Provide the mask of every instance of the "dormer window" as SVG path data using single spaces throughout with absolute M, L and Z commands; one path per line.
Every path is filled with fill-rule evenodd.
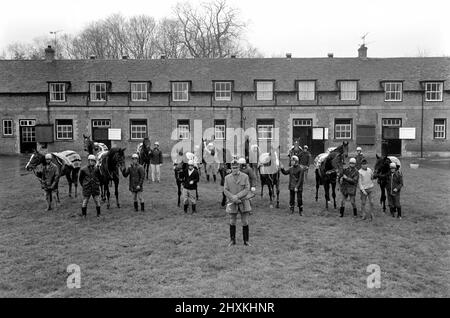
M 256 84 L 256 99 L 262 101 L 273 100 L 273 89 L 274 85 L 273 81 L 257 81 Z
M 340 81 L 340 100 L 347 101 L 353 101 L 357 100 L 357 81 Z
M 426 101 L 441 101 L 443 100 L 442 95 L 443 97 L 443 83 L 441 82 L 426 82 L 425 85 L 425 97 Z
M 384 83 L 385 93 L 385 101 L 402 101 L 402 82 L 386 82 Z
M 175 101 L 188 101 L 189 99 L 189 82 L 173 82 L 172 85 L 172 100 Z
M 93 101 L 106 101 L 107 95 L 107 86 L 105 82 L 100 82 L 96 83 L 90 83 L 90 100 Z
M 66 84 L 64 83 L 51 83 L 49 84 L 50 102 L 65 102 L 66 100 Z

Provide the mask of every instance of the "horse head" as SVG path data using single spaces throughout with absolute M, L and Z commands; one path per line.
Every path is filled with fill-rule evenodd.
M 86 151 L 90 154 L 93 154 L 94 143 L 93 142 L 90 138 L 90 136 L 88 135 L 83 134 L 84 146 L 84 151 Z
M 25 168 L 27 171 L 34 170 L 38 165 L 43 164 L 45 163 L 44 155 L 35 150 L 34 150 Z
M 391 160 L 386 156 L 381 157 L 376 154 L 376 160 L 377 158 L 374 168 L 374 177 L 377 177 L 381 175 L 386 174 L 389 170 L 389 166 L 391 162 Z
M 322 163 L 323 168 L 325 173 L 336 172 L 340 174 L 342 174 L 344 162 L 345 154 L 343 148 L 340 149 L 342 150 L 334 151 L 330 152 L 330 153 Z

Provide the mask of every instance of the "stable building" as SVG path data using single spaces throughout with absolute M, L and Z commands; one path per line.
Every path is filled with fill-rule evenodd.
M 290 54 L 283 58 L 172 59 L 133 60 L 126 57 L 120 60 L 102 60 L 93 58 L 85 60 L 56 60 L 53 48 L 47 47 L 45 60 L 0 60 L 0 154 L 16 154 L 29 152 L 42 143 L 51 151 L 74 150 L 84 155 L 83 134 L 92 136 L 93 140 L 112 146 L 126 147 L 132 153 L 145 136 L 160 143 L 163 154 L 169 155 L 174 144 L 182 140 L 193 142 L 194 126 L 200 122 L 203 130 L 209 128 L 216 141 L 234 137 L 228 133 L 230 128 L 255 128 L 258 141 L 274 139 L 275 127 L 279 132 L 279 150 L 283 157 L 295 139 L 309 146 L 314 155 L 348 140 L 351 154 L 360 145 L 366 155 L 384 154 L 407 157 L 416 156 L 450 156 L 450 143 L 447 132 L 450 115 L 450 59 L 446 57 L 414 58 L 367 58 L 367 48 L 363 45 L 358 51 L 358 56 L 351 58 L 337 58 L 332 55 L 322 58 L 292 58 Z

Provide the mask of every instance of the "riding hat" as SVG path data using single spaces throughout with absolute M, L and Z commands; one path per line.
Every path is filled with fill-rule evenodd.
M 390 168 L 396 168 L 397 167 L 395 163 L 393 162 L 390 163 Z
M 193 160 L 189 160 L 188 163 L 188 165 L 193 166 L 194 165 L 194 161 Z
M 239 158 L 238 161 L 239 164 L 246 164 L 246 162 L 245 158 Z
M 154 144 L 157 145 L 159 145 L 159 142 L 156 141 Z
M 353 163 L 356 164 L 356 159 L 354 158 L 350 158 L 349 163 Z
M 292 156 L 292 160 L 299 161 L 299 160 L 298 156 L 294 156 L 296 155 Z
M 96 158 L 95 156 L 91 154 L 91 155 L 88 156 L 88 160 L 94 160 L 95 162 Z
M 362 148 L 361 147 L 357 147 L 356 150 L 358 151 L 362 151 Z
M 134 158 L 138 159 L 139 158 L 138 154 L 134 153 L 132 156 L 132 158 Z
M 260 163 L 264 165 L 264 164 L 268 164 L 271 160 L 270 154 L 268 153 L 262 153 L 259 158 Z
M 308 146 L 306 145 L 304 145 L 304 149 L 308 149 Z
M 239 166 L 239 162 L 236 160 L 232 160 L 231 162 L 231 166 L 234 167 L 238 167 Z
M 46 154 L 45 157 L 45 159 L 52 159 L 52 155 L 50 154 Z

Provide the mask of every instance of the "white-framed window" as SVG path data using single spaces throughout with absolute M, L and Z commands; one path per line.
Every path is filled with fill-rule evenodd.
M 335 119 L 335 139 L 351 139 L 352 137 L 352 119 Z
M 186 140 L 190 138 L 190 127 L 189 120 L 178 120 L 177 125 L 177 127 L 179 139 L 184 140 Z
M 215 96 L 215 100 L 220 101 L 230 101 L 231 99 L 231 91 L 232 83 L 230 82 L 215 82 L 214 85 Z
M 173 82 L 172 85 L 172 100 L 175 101 L 188 101 L 189 99 L 189 82 Z
M 100 83 L 90 83 L 90 100 L 93 101 L 106 101 L 106 97 L 107 87 L 106 83 L 102 82 Z
M 402 125 L 402 119 L 400 118 L 383 118 L 382 121 L 382 126 L 389 127 L 401 127 Z
M 13 134 L 13 120 L 11 119 L 4 119 L 2 122 L 3 132 L 3 136 L 12 136 Z
M 357 81 L 340 81 L 340 99 L 343 100 L 357 100 Z
M 111 126 L 111 121 L 108 119 L 93 119 L 92 122 L 92 127 L 95 128 L 110 128 Z
M 147 137 L 147 120 L 145 119 L 131 119 L 130 122 L 130 139 L 133 140 L 141 140 L 146 137 Z
M 65 89 L 66 87 L 65 83 L 50 83 L 49 88 L 50 86 L 50 101 L 53 102 L 65 102 L 66 100 L 66 93 Z
M 385 88 L 385 101 L 402 101 L 402 83 L 400 82 L 387 82 L 384 84 Z
M 299 81 L 298 84 L 298 99 L 301 100 L 315 100 L 315 81 Z
M 59 140 L 72 140 L 73 138 L 73 120 L 71 119 L 56 119 L 55 123 L 56 129 L 56 139 Z
M 36 124 L 36 120 L 28 120 L 24 119 L 26 120 L 19 120 L 19 126 L 35 126 Z
M 226 138 L 226 121 L 224 120 L 215 120 L 214 122 L 215 140 L 225 140 Z
M 256 84 L 256 91 L 257 89 L 256 95 L 256 99 L 259 100 L 273 100 L 273 91 L 274 83 L 271 81 L 257 81 Z
M 446 139 L 446 119 L 439 118 L 441 119 L 434 119 L 434 130 L 433 128 L 434 134 L 434 139 Z
M 135 82 L 131 83 L 131 100 L 134 101 L 147 101 L 148 97 L 148 84 L 145 82 Z
M 274 119 L 257 119 L 256 125 L 257 129 L 257 139 L 260 140 L 272 140 L 274 137 Z
M 294 119 L 293 122 L 293 126 L 296 127 L 308 127 L 312 126 L 312 119 Z
M 429 82 L 425 83 L 425 93 L 426 101 L 441 101 L 443 100 L 442 95 L 443 97 L 443 83 L 441 82 Z

